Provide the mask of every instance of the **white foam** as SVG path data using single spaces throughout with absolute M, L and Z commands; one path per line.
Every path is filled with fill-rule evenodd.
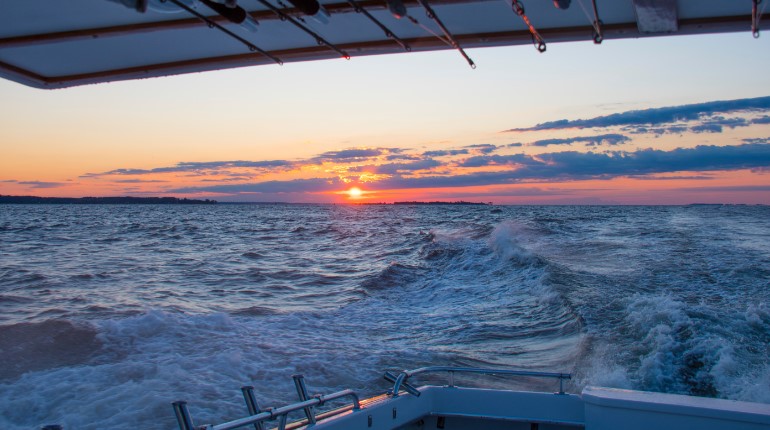
M 611 336 L 622 336 L 622 340 L 616 345 L 600 334 L 597 338 L 598 345 L 589 354 L 590 370 L 586 370 L 585 383 L 613 387 L 686 394 L 711 395 L 733 399 L 760 402 L 770 402 L 767 387 L 770 380 L 770 366 L 764 357 L 764 363 L 746 351 L 735 334 L 743 336 L 750 331 L 749 327 L 766 336 L 770 333 L 766 310 L 763 305 L 751 305 L 737 318 L 719 321 L 712 308 L 687 305 L 669 294 L 637 294 L 628 298 L 624 316 L 627 332 L 611 334 Z M 752 345 L 761 349 L 767 345 Z
M 580 392 L 586 386 L 590 385 L 614 388 L 630 389 L 633 388 L 632 380 L 629 379 L 628 370 L 617 362 L 617 354 L 606 344 L 597 344 L 588 336 L 583 340 L 587 344 L 585 347 L 591 350 L 588 356 L 584 357 L 585 363 L 578 367 L 576 376 L 573 383 L 576 387 L 576 391 Z
M 512 260 L 520 264 L 533 264 L 537 262 L 535 255 L 522 245 L 533 234 L 522 225 L 511 221 L 507 221 L 496 226 L 490 236 L 489 241 L 490 247 L 499 255 L 503 258 L 508 260 Z
M 254 384 L 261 401 L 275 405 L 292 401 L 293 388 L 290 376 L 298 371 L 308 373 L 310 388 L 324 392 L 339 389 L 340 382 L 369 381 L 381 368 L 356 338 L 316 325 L 315 317 L 309 314 L 278 316 L 256 319 L 233 319 L 223 314 L 189 316 L 152 311 L 139 316 L 101 323 L 99 337 L 104 346 L 100 354 L 87 364 L 27 373 L 17 380 L 0 386 L 0 428 L 11 430 L 36 428 L 44 424 L 58 423 L 69 429 L 173 428 L 175 424 L 170 402 L 179 399 L 190 400 L 193 414 L 199 424 L 222 421 L 246 414 L 238 388 L 243 385 Z M 350 378 L 337 378 L 346 373 Z

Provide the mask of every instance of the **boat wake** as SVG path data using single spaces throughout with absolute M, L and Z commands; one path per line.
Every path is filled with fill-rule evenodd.
M 764 274 L 770 273 L 770 233 L 755 209 L 740 209 L 737 215 L 714 217 L 710 208 L 539 208 L 433 207 L 353 207 L 273 205 L 158 209 L 119 217 L 96 207 L 70 208 L 68 212 L 36 207 L 43 214 L 35 218 L 8 211 L 2 243 L 0 298 L 5 308 L 0 320 L 0 350 L 7 364 L 0 371 L 0 429 L 21 430 L 57 422 L 67 429 L 174 427 L 170 401 L 192 399 L 193 414 L 202 422 L 221 422 L 243 414 L 240 386 L 254 384 L 260 405 L 271 406 L 295 401 L 292 373 L 304 373 L 311 393 L 352 388 L 363 396 L 387 390 L 381 371 L 429 366 L 499 366 L 576 375 L 566 390 L 578 393 L 586 384 L 770 402 L 767 387 L 770 382 L 770 303 Z M 542 381 L 470 376 L 457 382 L 494 387 L 553 391 L 557 387 Z M 55 225 L 68 240 L 49 247 L 39 235 L 41 219 Z M 416 381 L 445 384 L 444 376 Z M 760 239 L 743 240 L 739 228 Z M 170 230 L 169 218 L 180 225 Z

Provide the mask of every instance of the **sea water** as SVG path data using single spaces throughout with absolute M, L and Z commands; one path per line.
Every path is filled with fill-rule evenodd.
M 770 206 L 631 207 L 416 205 L 6 205 L 0 206 L 0 429 L 32 429 L 55 423 L 69 429 L 173 429 L 176 425 L 170 402 L 187 399 L 196 424 L 215 423 L 247 415 L 239 387 L 253 384 L 261 406 L 280 406 L 297 400 L 291 374 L 304 374 L 311 393 L 326 393 L 350 387 L 364 396 L 387 391 L 382 371 L 435 365 L 488 366 L 574 373 L 567 390 L 576 393 L 589 384 L 770 403 Z M 555 391 L 554 381 L 469 378 L 462 383 Z

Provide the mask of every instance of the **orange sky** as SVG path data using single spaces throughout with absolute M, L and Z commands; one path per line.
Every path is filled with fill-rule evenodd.
M 63 197 L 72 196 L 174 196 L 232 201 L 261 201 L 363 203 L 425 200 L 492 202 L 498 204 L 609 204 L 770 203 L 770 144 L 766 139 L 747 136 L 770 136 L 770 126 L 763 111 L 741 111 L 731 114 L 700 115 L 694 120 L 664 123 L 657 127 L 684 127 L 690 130 L 720 121 L 725 124 L 745 124 L 704 134 L 690 131 L 643 133 L 628 128 L 632 125 L 558 130 L 501 131 L 507 144 L 476 144 L 436 149 L 385 147 L 347 148 L 289 160 L 247 160 L 184 162 L 147 168 L 133 166 L 127 162 L 118 168 L 99 172 L 85 172 L 65 180 L 33 181 L 6 180 L 2 184 L 3 194 Z M 676 107 L 683 112 L 697 109 L 698 104 Z M 350 189 L 360 189 L 361 193 L 350 194 Z M 770 97 L 760 100 L 770 106 Z
M 385 202 L 412 200 L 461 200 L 519 204 L 609 203 L 614 204 L 770 203 L 769 147 L 770 129 L 770 98 L 757 90 L 770 88 L 770 74 L 746 72 L 770 69 L 769 41 L 729 35 L 610 41 L 598 48 L 589 44 L 557 44 L 543 56 L 519 46 L 473 50 L 479 69 L 462 68 L 453 52 L 367 57 L 348 62 L 321 61 L 281 67 L 263 67 L 46 91 L 0 81 L 0 194 L 79 197 L 120 195 L 198 197 L 224 201 Z M 364 191 L 354 200 L 345 192 L 353 186 Z

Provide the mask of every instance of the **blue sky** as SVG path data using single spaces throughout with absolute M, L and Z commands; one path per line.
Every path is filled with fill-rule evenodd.
M 770 129 L 767 97 L 770 93 L 770 41 L 765 37 L 755 40 L 748 33 L 617 40 L 595 46 L 591 41 L 550 45 L 545 55 L 528 46 L 468 50 L 479 68 L 472 71 L 455 51 L 390 55 L 257 67 L 49 91 L 32 89 L 0 81 L 0 142 L 5 157 L 0 161 L 0 194 L 93 195 L 176 195 L 186 193 L 228 200 L 338 201 L 345 187 L 356 185 L 368 190 L 367 199 L 483 197 L 511 203 L 585 202 L 692 203 L 692 189 L 745 189 L 740 200 L 713 193 L 713 199 L 769 203 L 766 151 Z M 530 195 L 541 189 L 543 199 L 518 199 L 509 196 Z

